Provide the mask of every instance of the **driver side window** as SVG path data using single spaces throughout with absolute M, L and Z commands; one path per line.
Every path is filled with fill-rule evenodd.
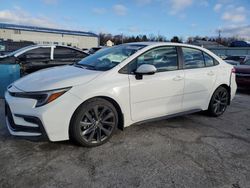
M 145 64 L 150 64 L 155 66 L 157 70 L 157 72 L 162 72 L 167 71 L 178 70 L 178 58 L 177 51 L 176 47 L 160 47 L 162 48 L 157 48 L 149 51 L 138 57 L 133 61 L 131 65 L 130 70 L 134 72 L 140 65 Z

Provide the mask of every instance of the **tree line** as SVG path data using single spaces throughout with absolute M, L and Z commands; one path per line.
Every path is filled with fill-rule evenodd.
M 125 35 L 116 35 L 101 33 L 99 34 L 100 44 L 101 46 L 105 46 L 107 41 L 110 40 L 116 45 L 124 43 L 135 42 L 144 42 L 151 41 L 168 42 L 172 42 L 183 43 L 184 41 L 182 37 L 174 36 L 170 39 L 167 39 L 165 36 L 161 35 L 156 35 L 152 34 L 148 35 L 138 35 L 134 36 L 134 35 L 129 36 Z M 243 39 L 236 37 L 206 37 L 196 36 L 194 37 L 190 37 L 184 42 L 191 44 L 195 41 L 198 40 L 210 41 L 215 42 L 224 46 L 230 46 L 230 44 L 234 41 L 239 40 L 243 40 Z

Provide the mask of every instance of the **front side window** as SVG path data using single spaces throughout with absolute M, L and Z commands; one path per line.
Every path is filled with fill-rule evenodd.
M 198 50 L 190 48 L 183 47 L 182 49 L 183 53 L 184 63 L 184 68 L 187 69 L 196 68 L 200 68 L 205 67 L 205 64 L 203 54 L 200 50 Z
M 130 64 L 130 72 L 134 72 L 140 65 L 145 64 L 150 64 L 155 66 L 157 70 L 157 72 L 161 72 L 168 71 L 177 70 L 178 68 L 178 57 L 176 47 L 162 47 L 160 48 L 154 49 L 149 51 L 138 57 Z
M 51 48 L 49 47 L 38 47 L 40 48 L 33 49 L 26 52 L 19 56 L 21 57 L 18 58 L 22 59 L 24 58 L 26 60 L 43 60 L 45 61 L 50 60 L 50 56 Z
M 109 48 L 106 48 L 96 52 L 96 53 L 85 58 L 78 63 L 77 62 L 76 66 L 80 66 L 85 67 L 88 69 L 95 70 L 104 71 L 109 70 L 116 66 L 139 50 L 145 47 L 145 45 L 127 44 L 123 45 L 121 45 Z

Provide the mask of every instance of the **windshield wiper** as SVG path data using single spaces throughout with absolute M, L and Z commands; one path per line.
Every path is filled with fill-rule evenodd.
M 94 70 L 95 70 L 95 66 L 91 65 L 83 64 L 75 64 L 74 66 L 85 69 Z
M 74 64 L 74 66 L 79 68 L 86 69 L 86 67 L 84 66 L 79 65 L 81 64 Z

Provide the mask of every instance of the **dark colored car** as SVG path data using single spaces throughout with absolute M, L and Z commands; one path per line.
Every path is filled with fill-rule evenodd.
M 42 69 L 55 66 L 72 64 L 77 62 L 79 61 L 88 55 L 88 54 L 78 49 L 70 47 L 64 46 L 58 46 L 48 45 L 50 46 L 42 45 L 34 45 L 26 47 L 25 47 L 13 52 L 3 56 L 0 56 L 0 64 L 20 64 L 21 74 L 33 73 L 32 72 Z
M 225 60 L 232 60 L 237 61 L 241 64 L 246 64 L 244 63 L 250 59 L 250 55 L 243 55 L 241 56 L 229 56 L 224 59 Z
M 94 47 L 90 49 L 89 49 L 88 53 L 90 54 L 94 54 L 95 53 L 101 49 L 103 48 L 101 47 Z
M 232 60 L 225 60 L 225 62 L 234 66 L 236 66 L 240 65 L 240 62 Z
M 36 71 L 42 69 L 56 66 L 67 65 L 73 64 L 79 61 L 89 55 L 81 50 L 74 48 L 65 46 L 53 45 L 32 45 L 20 49 L 10 53 L 6 55 L 0 56 L 0 97 L 2 97 L 8 85 L 22 76 Z
M 244 65 L 241 65 L 235 66 L 236 78 L 237 86 L 240 88 L 250 89 L 250 60 L 247 60 Z
M 1 40 L 3 41 L 0 41 L 0 55 L 5 55 L 12 52 L 17 50 L 31 45 L 35 45 L 35 43 L 30 41 L 17 41 L 19 42 L 10 40 L 5 41 Z

